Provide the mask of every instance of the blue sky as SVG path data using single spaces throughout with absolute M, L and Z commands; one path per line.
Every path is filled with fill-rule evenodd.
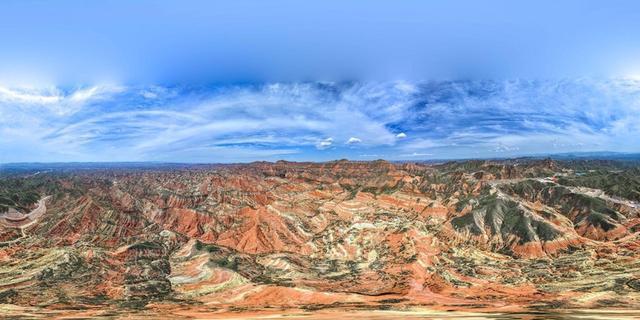
M 450 1 L 123 1 L 83 2 L 5 1 L 0 4 L 0 162 L 45 161 L 141 161 L 230 162 L 286 159 L 290 160 L 375 159 L 406 160 L 513 156 L 574 151 L 640 152 L 640 18 L 640 4 L 634 1 Z

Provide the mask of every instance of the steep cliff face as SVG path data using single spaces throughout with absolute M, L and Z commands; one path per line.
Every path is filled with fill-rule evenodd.
M 0 223 L 0 303 L 37 307 L 94 306 L 164 308 L 176 302 L 198 308 L 243 308 L 256 309 L 272 306 L 305 308 L 426 305 L 450 308 L 546 305 L 585 307 L 603 304 L 639 307 L 640 205 L 620 194 L 633 194 L 633 186 L 624 192 L 595 189 L 590 179 L 583 183 L 572 167 L 562 163 L 529 160 L 456 162 L 438 165 L 396 164 L 383 161 L 353 162 L 343 160 L 325 163 L 262 162 L 243 165 L 184 167 L 174 169 L 77 171 L 0 180 L 1 189 L 6 209 L 0 217 L 10 218 L 34 209 L 39 198 L 49 196 L 45 212 L 26 224 Z M 633 176 L 634 168 L 623 174 Z

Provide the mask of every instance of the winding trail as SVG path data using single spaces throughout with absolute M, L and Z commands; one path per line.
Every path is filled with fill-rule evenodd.
M 50 196 L 43 196 L 38 202 L 38 206 L 30 212 L 28 214 L 24 214 L 16 211 L 11 211 L 7 213 L 0 215 L 0 225 L 11 228 L 19 228 L 21 232 L 21 237 L 12 240 L 0 242 L 0 246 L 9 245 L 7 244 L 15 243 L 29 236 L 25 233 L 25 229 L 37 221 L 40 217 L 46 213 L 46 201 L 52 197 Z

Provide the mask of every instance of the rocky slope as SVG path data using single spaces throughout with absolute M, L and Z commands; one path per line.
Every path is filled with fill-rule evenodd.
M 323 163 L 255 163 L 243 165 L 69 170 L 3 175 L 0 182 L 0 303 L 12 310 L 80 310 L 90 316 L 106 310 L 149 310 L 186 315 L 236 311 L 253 312 L 275 308 L 407 309 L 420 306 L 435 309 L 517 310 L 533 308 L 640 308 L 640 208 L 637 201 L 639 172 L 635 167 L 598 166 L 598 172 L 548 160 L 471 161 L 440 164 L 338 161 Z M 28 213 L 39 209 L 38 200 L 47 205 L 45 212 Z M 16 222 L 17 216 L 33 218 Z

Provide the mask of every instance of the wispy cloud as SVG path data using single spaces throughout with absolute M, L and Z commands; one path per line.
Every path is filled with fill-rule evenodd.
M 225 162 L 286 158 L 302 160 L 387 155 L 390 159 L 511 155 L 551 152 L 603 150 L 622 151 L 640 151 L 640 141 L 632 138 L 640 135 L 640 81 L 631 79 L 598 80 L 575 79 L 557 81 L 401 82 L 379 83 L 298 83 L 216 87 L 210 88 L 95 86 L 72 88 L 21 89 L 0 87 L 0 161 L 94 161 L 147 160 Z
M 50 104 L 60 102 L 63 98 L 58 91 L 50 91 L 46 93 L 41 92 L 35 92 L 34 90 L 22 89 L 12 89 L 0 87 L 0 100 L 5 102 L 9 102 L 31 104 Z

